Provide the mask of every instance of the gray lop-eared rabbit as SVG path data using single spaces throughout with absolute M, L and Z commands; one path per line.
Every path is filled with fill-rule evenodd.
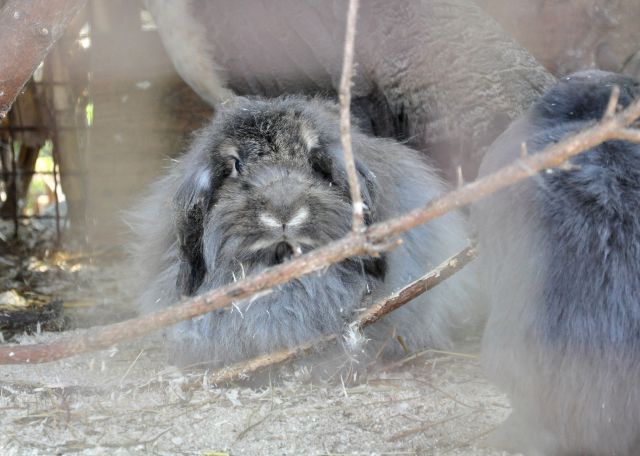
M 640 145 L 611 140 L 570 160 L 570 167 L 543 172 L 521 184 L 494 195 L 473 207 L 472 218 L 479 231 L 479 260 L 483 284 L 492 303 L 483 341 L 483 362 L 487 373 L 507 394 L 515 411 L 496 435 L 493 443 L 531 455 L 561 456 L 640 455 Z M 625 107 L 640 96 L 640 83 L 627 77 L 598 71 L 586 71 L 565 77 L 494 143 L 481 165 L 481 176 L 518 159 L 524 141 L 531 155 L 602 118 L 614 84 L 620 87 L 620 104 Z
M 237 98 L 220 107 L 211 123 L 199 132 L 189 150 L 164 178 L 155 183 L 135 212 L 136 258 L 143 291 L 141 302 L 143 311 L 152 311 L 178 303 L 183 297 L 200 294 L 257 272 L 342 237 L 351 229 L 351 204 L 340 141 L 338 109 L 334 103 L 319 99 L 291 96 L 271 100 Z M 203 364 L 217 367 L 296 344 L 329 333 L 338 333 L 368 304 L 411 282 L 469 243 L 462 218 L 454 212 L 404 234 L 402 246 L 381 256 L 352 258 L 274 289 L 267 293 L 170 328 L 166 334 L 173 361 L 180 365 Z M 368 225 L 420 207 L 445 190 L 439 178 L 416 152 L 393 141 L 366 136 L 353 129 L 353 146 Z M 403 343 L 410 350 L 423 347 L 449 347 L 458 329 L 472 320 L 472 277 L 462 272 L 369 328 L 365 334 L 369 354 L 380 350 L 385 356 L 403 353 Z

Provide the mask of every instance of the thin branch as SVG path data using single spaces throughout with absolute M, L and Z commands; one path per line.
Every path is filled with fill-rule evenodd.
M 628 141 L 636 143 L 640 143 L 640 129 L 620 129 L 616 134 L 616 139 Z
M 86 2 L 86 0 L 9 0 L 0 12 L 0 119 L 4 118 L 23 87 L 54 44 L 62 34 L 70 21 Z
M 352 146 L 350 130 L 350 111 L 351 89 L 355 35 L 358 0 L 350 0 L 348 8 L 347 22 L 344 47 L 343 65 L 339 91 L 340 113 L 340 128 L 341 140 L 345 161 L 345 166 L 349 183 L 353 211 L 352 218 L 352 230 L 357 232 L 361 231 L 364 225 L 364 208 L 352 150 Z
M 405 439 L 413 434 L 422 433 L 431 428 L 457 419 L 470 416 L 479 411 L 475 410 L 470 412 L 462 413 L 447 417 L 437 421 L 429 422 L 420 426 L 408 429 L 395 434 L 388 438 L 386 441 L 393 442 Z
M 605 119 L 610 118 L 614 116 L 617 108 L 620 94 L 620 89 L 618 85 L 614 85 L 603 117 Z
M 475 246 L 470 246 L 457 254 L 447 259 L 427 274 L 411 283 L 395 293 L 367 309 L 364 313 L 360 315 L 354 324 L 359 328 L 363 328 L 377 321 L 381 318 L 418 296 L 433 288 L 460 270 L 477 257 L 477 251 Z
M 389 245 L 389 239 L 440 216 L 528 178 L 540 171 L 559 166 L 568 159 L 605 141 L 630 138 L 628 126 L 640 117 L 640 99 L 610 119 L 605 119 L 587 129 L 548 147 L 540 153 L 523 158 L 481 179 L 432 200 L 425 206 L 393 219 L 372 225 L 360 232 L 351 232 L 342 238 L 294 259 L 237 282 L 187 300 L 181 304 L 150 314 L 110 325 L 95 327 L 76 335 L 66 335 L 50 343 L 0 347 L 0 364 L 35 363 L 48 362 L 82 353 L 103 349 L 124 341 L 133 339 L 178 322 L 204 314 L 229 305 L 234 301 L 240 300 L 328 266 L 353 256 L 379 253 L 381 246 Z
M 338 334 L 329 334 L 304 343 L 291 349 L 287 349 L 264 355 L 223 368 L 210 374 L 208 378 L 208 384 L 221 384 L 230 382 L 247 377 L 249 375 L 267 367 L 274 366 L 297 359 L 301 358 L 319 350 L 335 342 L 338 338 Z M 195 380 L 183 387 L 195 386 L 200 384 L 200 380 Z
M 355 330 L 360 330 L 376 322 L 386 315 L 436 286 L 463 268 L 477 256 L 476 248 L 471 246 L 444 261 L 430 272 L 386 298 L 379 301 L 358 316 L 348 327 Z M 264 355 L 223 368 L 210 374 L 208 383 L 215 384 L 225 383 L 239 379 L 264 368 L 270 367 L 299 358 L 315 351 L 319 351 L 331 343 L 337 341 L 339 334 L 329 334 L 307 342 L 296 347 Z

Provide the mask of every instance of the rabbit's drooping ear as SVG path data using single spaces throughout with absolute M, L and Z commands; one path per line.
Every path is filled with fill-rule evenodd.
M 327 179 L 336 184 L 344 190 L 346 196 L 350 198 L 348 183 L 348 179 L 345 166 L 344 153 L 340 146 L 336 145 L 323 149 L 319 149 L 316 153 L 312 154 L 311 160 L 313 168 L 321 174 Z M 360 190 L 364 206 L 365 223 L 368 225 L 376 221 L 375 205 L 378 192 L 376 177 L 365 165 L 356 158 L 355 163 L 360 185 Z
M 214 193 L 214 181 L 208 168 L 193 168 L 187 174 L 174 198 L 178 247 L 181 261 L 177 279 L 177 287 L 182 295 L 193 295 L 201 285 L 207 271 L 203 253 L 202 240 L 206 215 L 212 202 Z
M 326 179 L 340 187 L 343 191 L 346 198 L 350 198 L 348 179 L 346 172 L 343 149 L 339 146 L 335 146 L 317 150 L 312 156 L 311 160 L 313 168 Z M 379 192 L 376 176 L 370 171 L 368 167 L 356 158 L 355 163 L 360 186 L 360 191 L 364 206 L 364 221 L 367 226 L 377 221 L 376 206 L 376 199 Z M 353 261 L 354 266 L 361 268 L 366 275 L 374 277 L 383 281 L 387 271 L 387 260 L 385 254 L 374 257 L 365 257 Z
M 356 170 L 358 174 L 361 192 L 364 205 L 364 221 L 367 226 L 377 221 L 376 205 L 376 200 L 378 193 L 378 186 L 376 176 L 361 162 L 356 159 Z M 364 270 L 369 275 L 384 281 L 387 270 L 387 256 L 383 253 L 378 256 L 366 258 L 363 262 Z

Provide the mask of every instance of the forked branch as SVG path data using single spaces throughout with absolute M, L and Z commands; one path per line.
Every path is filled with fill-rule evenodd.
M 399 290 L 392 295 L 372 305 L 348 326 L 351 330 L 358 331 L 374 323 L 391 312 L 438 285 L 463 268 L 477 256 L 476 248 L 471 246 L 449 258 L 425 275 Z M 326 346 L 337 341 L 340 336 L 339 334 L 329 334 L 309 341 L 291 349 L 287 349 L 261 356 L 223 368 L 210 374 L 208 378 L 209 383 L 214 384 L 224 383 L 236 380 L 262 369 L 303 357 L 310 353 L 319 351 Z
M 560 166 L 568 159 L 609 140 L 640 139 L 630 133 L 638 130 L 627 128 L 640 117 L 640 99 L 623 111 L 557 143 L 534 155 L 529 155 L 493 173 L 435 199 L 425 206 L 393 219 L 372 225 L 360 232 L 351 232 L 341 239 L 333 242 L 294 259 L 237 282 L 209 292 L 158 312 L 110 325 L 92 328 L 78 335 L 63 336 L 51 343 L 0 347 L 0 364 L 33 363 L 48 362 L 82 353 L 103 349 L 124 341 L 133 339 L 170 325 L 228 306 L 234 301 L 242 300 L 301 276 L 314 272 L 352 256 L 365 255 L 379 252 L 381 246 L 388 245 L 390 239 L 453 210 L 478 200 L 490 194 L 522 181 L 543 170 Z

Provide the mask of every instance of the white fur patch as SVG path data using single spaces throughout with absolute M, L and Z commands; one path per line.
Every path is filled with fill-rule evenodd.
M 301 207 L 293 216 L 287 223 L 287 225 L 292 227 L 297 226 L 303 223 L 307 218 L 309 214 L 307 207 Z
M 208 169 L 204 169 L 199 172 L 196 177 L 197 187 L 199 191 L 205 190 L 209 187 L 211 176 L 210 172 Z
M 300 135 L 305 143 L 307 150 L 311 150 L 318 145 L 319 139 L 317 133 L 304 124 L 300 130 Z
M 368 339 L 363 335 L 359 328 L 354 326 L 350 325 L 343 336 L 346 345 L 350 352 L 354 352 L 362 350 Z
M 309 211 L 307 207 L 300 207 L 296 212 L 285 224 L 280 220 L 269 213 L 263 212 L 259 215 L 259 219 L 262 224 L 267 227 L 272 228 L 282 228 L 284 224 L 288 227 L 295 227 L 300 225 L 307 220 L 309 215 Z
M 281 222 L 271 215 L 264 212 L 260 214 L 259 219 L 261 223 L 267 227 L 274 228 L 278 228 L 282 227 L 283 224 Z

